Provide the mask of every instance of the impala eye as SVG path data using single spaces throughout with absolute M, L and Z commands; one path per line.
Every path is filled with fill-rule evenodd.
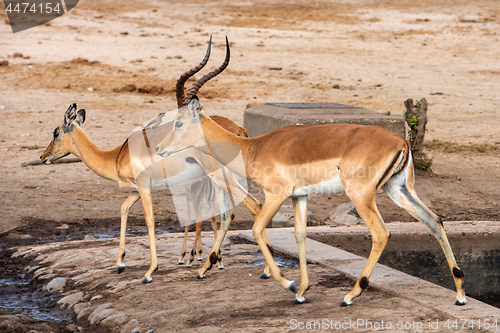
M 183 123 L 178 121 L 176 122 L 175 123 L 175 128 L 179 128 L 183 126 Z
M 59 132 L 55 131 L 53 133 L 54 140 L 55 139 L 59 136 Z

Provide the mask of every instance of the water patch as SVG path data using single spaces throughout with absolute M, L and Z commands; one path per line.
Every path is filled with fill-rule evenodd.
M 57 300 L 62 297 L 59 295 L 52 295 L 39 291 L 24 274 L 20 274 L 17 278 L 6 278 L 0 279 L 0 308 L 14 314 L 23 314 L 39 321 L 68 322 L 72 320 L 72 313 L 60 310 L 56 305 Z

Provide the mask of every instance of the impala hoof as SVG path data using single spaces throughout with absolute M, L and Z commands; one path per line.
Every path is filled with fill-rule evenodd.
M 293 280 L 289 286 L 289 290 L 290 290 L 295 293 L 299 292 L 298 291 L 297 285 L 296 285 L 294 281 Z
M 117 272 L 118 274 L 122 273 L 125 269 L 125 266 L 118 266 L 117 268 Z
M 201 276 L 198 274 L 196 277 L 196 279 L 204 279 L 206 276 L 205 275 Z
M 202 261 L 204 259 L 202 258 L 198 258 L 198 261 Z
M 344 301 L 343 301 L 340 306 L 343 307 L 347 307 L 351 305 L 353 303 L 348 303 Z
M 260 277 L 260 279 L 268 279 L 272 276 L 269 274 L 270 275 L 266 275 L 264 272 Z
M 152 282 L 152 279 L 150 278 L 151 279 L 145 278 L 142 280 L 142 284 L 147 284 Z
M 193 266 L 191 264 L 187 264 L 186 267 L 189 268 Z
M 303 304 L 305 302 L 305 298 L 302 298 L 302 300 L 295 299 L 293 304 L 295 305 L 298 304 Z
M 179 266 L 180 265 L 184 264 L 184 261 L 178 261 Z
M 224 269 L 224 266 L 219 266 L 218 269 L 220 270 Z
M 457 300 L 455 303 L 455 305 L 460 306 L 462 306 L 466 304 L 466 303 L 465 299 L 463 302 L 461 302 Z

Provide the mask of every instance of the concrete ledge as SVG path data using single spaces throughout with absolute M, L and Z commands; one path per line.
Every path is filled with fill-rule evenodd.
M 413 301 L 418 304 L 416 308 L 422 307 L 431 308 L 438 312 L 441 312 L 458 319 L 469 319 L 489 318 L 494 320 L 500 318 L 500 309 L 468 297 L 466 306 L 455 306 L 456 292 L 439 286 L 380 264 L 377 264 L 370 279 L 370 285 L 385 291 Z M 339 249 L 307 238 L 306 245 L 308 262 L 315 263 L 333 268 L 355 279 L 359 278 L 367 259 Z M 289 256 L 298 258 L 298 252 L 293 228 L 284 228 L 280 229 L 266 229 L 270 243 L 276 251 L 281 252 Z M 240 231 L 239 236 L 250 241 L 254 241 L 251 231 Z M 309 227 L 309 231 L 319 231 L 327 227 Z M 357 306 L 355 298 L 352 306 Z
M 262 135 L 270 132 L 279 127 L 291 125 L 313 125 L 331 123 L 345 123 L 369 125 L 377 125 L 387 129 L 392 132 L 401 137 L 405 138 L 405 124 L 402 117 L 392 117 L 388 115 L 381 114 L 369 109 L 353 106 L 335 103 L 266 103 L 266 104 L 258 106 L 245 110 L 244 115 L 244 126 L 248 131 L 248 135 L 252 137 Z

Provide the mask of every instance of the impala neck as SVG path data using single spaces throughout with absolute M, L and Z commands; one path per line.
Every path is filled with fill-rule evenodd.
M 75 126 L 72 133 L 74 150 L 72 153 L 80 158 L 86 166 L 98 175 L 104 178 L 112 180 L 117 180 L 117 157 L 121 147 L 120 146 L 112 150 L 104 150 L 98 147 L 88 138 L 80 127 Z
M 226 130 L 216 123 L 206 115 L 202 113 L 200 118 L 203 131 L 205 138 L 211 149 L 211 154 L 216 160 L 225 165 L 230 165 L 230 169 L 239 176 L 246 178 L 251 161 L 249 154 L 254 144 L 254 138 L 246 138 L 238 136 Z M 234 154 L 227 154 L 226 149 L 217 149 L 217 142 L 231 143 L 239 147 L 243 158 L 244 164 L 238 163 L 234 163 L 230 164 L 234 158 Z

